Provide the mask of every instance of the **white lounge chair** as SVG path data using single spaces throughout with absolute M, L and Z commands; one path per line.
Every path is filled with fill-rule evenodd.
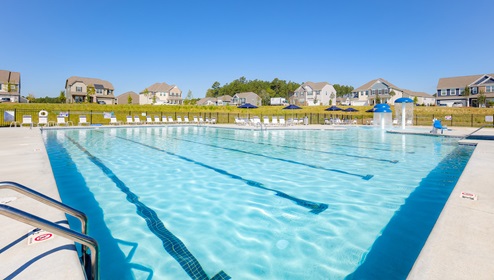
M 174 123 L 174 121 L 171 115 L 170 117 L 169 115 L 168 120 L 169 123 Z
M 132 116 L 127 116 L 126 119 L 126 124 L 134 124 L 134 118 L 133 120 Z
M 168 123 L 168 120 L 166 116 L 162 116 L 162 123 L 164 124 Z
M 154 123 L 156 124 L 160 124 L 161 123 L 160 118 L 159 116 L 154 116 Z
M 44 126 L 42 125 L 49 126 L 48 117 L 46 116 L 39 116 L 39 119 L 38 126 Z
M 65 117 L 61 116 L 57 116 L 57 125 L 59 126 L 63 125 L 68 126 L 72 124 L 73 125 L 72 121 L 67 121 L 66 122 Z
M 277 116 L 272 116 L 271 125 L 276 126 L 278 125 L 278 120 Z
M 285 126 L 286 125 L 284 117 L 280 117 L 279 119 L 279 123 L 281 126 Z
M 181 116 L 179 116 L 176 118 L 176 122 L 179 124 L 183 123 L 182 122 L 182 120 Z
M 146 116 L 146 124 L 154 124 L 154 122 L 151 117 L 152 116 Z
M 189 120 L 188 116 L 184 116 L 184 122 L 185 124 L 189 124 L 190 123 Z
M 212 124 L 216 124 L 216 118 L 211 118 L 210 123 Z
M 79 126 L 86 125 L 90 125 L 89 121 L 88 123 L 87 120 L 87 119 L 85 115 L 81 115 L 79 116 L 79 120 L 78 124 Z
M 204 122 L 203 116 L 202 118 L 200 115 L 199 120 L 199 124 L 203 124 Z
M 270 125 L 269 117 L 268 116 L 264 116 L 263 119 L 263 124 L 266 126 Z
M 139 116 L 134 116 L 134 123 L 138 125 L 142 124 L 141 120 L 140 120 Z
M 120 125 L 123 123 L 120 121 L 118 121 L 116 117 L 110 117 L 110 123 L 108 124 L 113 125 Z
M 31 115 L 23 115 L 22 119 L 22 123 L 20 125 L 21 127 L 25 125 L 31 126 L 29 127 L 32 128 L 34 124 L 32 121 L 32 119 Z
M 193 118 L 193 123 L 194 123 L 198 124 L 199 122 L 198 118 L 199 117 L 195 116 Z

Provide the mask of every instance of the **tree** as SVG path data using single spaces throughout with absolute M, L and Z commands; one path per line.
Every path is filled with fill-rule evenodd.
M 60 94 L 58 98 L 59 98 L 60 103 L 66 103 L 65 91 L 63 90 L 59 92 L 61 93 Z
M 193 98 L 192 92 L 189 88 L 186 98 L 188 100 L 189 100 Z
M 466 96 L 467 103 L 467 107 L 471 106 L 469 104 L 470 88 L 467 86 L 469 85 L 465 86 L 464 90 L 463 95 Z
M 418 99 L 418 98 L 416 95 L 413 99 L 414 106 L 416 103 L 417 105 Z
M 389 92 L 389 94 L 392 98 L 393 97 L 397 94 L 392 90 Z
M 11 92 L 12 90 L 12 85 L 9 81 L 7 84 L 7 92 Z
M 89 103 L 91 100 L 91 95 L 92 97 L 95 93 L 95 89 L 94 85 L 88 85 L 87 88 L 87 92 L 86 96 L 85 103 Z
M 479 93 L 478 97 L 478 101 L 479 107 L 485 107 L 486 99 L 486 97 L 483 90 L 482 89 Z
M 154 94 L 152 98 L 152 104 L 155 104 L 156 102 L 156 95 Z
M 127 99 L 127 103 L 129 104 L 133 104 L 132 103 L 133 100 L 131 95 L 129 94 Z
M 355 89 L 351 86 L 348 86 L 344 85 L 334 84 L 333 86 L 335 89 L 337 93 L 337 97 L 344 97 L 344 96 L 349 94 Z
M 36 99 L 34 95 L 31 93 L 25 98 L 31 103 L 34 103 Z

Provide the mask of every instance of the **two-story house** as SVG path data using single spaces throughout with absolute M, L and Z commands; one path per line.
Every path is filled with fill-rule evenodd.
M 20 102 L 21 99 L 20 94 L 21 89 L 20 72 L 13 72 L 6 70 L 0 70 L 0 101 L 7 102 Z
M 142 91 L 139 95 L 139 104 L 143 105 L 144 104 L 169 105 L 178 105 L 183 104 L 182 94 L 182 90 L 175 85 L 169 85 L 164 82 L 162 83 L 156 83 L 148 87 Z
M 241 93 L 237 93 L 233 96 L 231 100 L 231 104 L 237 106 L 249 103 L 256 106 L 261 106 L 262 101 L 261 99 L 256 93 L 252 92 L 243 92 Z
M 216 98 L 214 97 L 207 97 L 200 99 L 197 103 L 197 105 L 210 105 L 221 106 L 225 106 L 230 104 L 232 100 L 232 96 L 227 95 L 223 95 Z
M 437 85 L 436 100 L 436 104 L 440 106 L 471 106 L 478 107 L 478 97 L 481 92 L 485 94 L 486 100 L 494 99 L 494 74 L 480 74 L 482 75 L 461 76 L 444 78 L 440 78 Z M 465 95 L 465 88 L 469 88 L 470 95 Z
M 403 94 L 404 90 L 385 80 L 380 78 L 369 81 L 368 83 L 367 83 L 353 90 L 350 97 L 350 101 L 351 105 L 356 106 L 360 106 L 375 105 L 376 99 L 380 102 L 377 103 L 383 103 L 394 104 L 394 100 L 395 100 L 404 96 Z
M 66 80 L 65 88 L 66 96 L 66 103 L 84 103 L 82 102 L 105 104 L 115 104 L 114 88 L 112 84 L 108 81 L 95 78 L 91 78 L 72 76 Z
M 293 104 L 307 106 L 325 105 L 326 106 L 330 104 L 336 105 L 336 91 L 332 85 L 326 82 L 305 82 L 299 87 L 295 90 L 293 94 L 289 99 L 290 103 Z

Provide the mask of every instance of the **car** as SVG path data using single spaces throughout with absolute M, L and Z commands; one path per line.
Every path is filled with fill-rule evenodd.
M 454 102 L 452 105 L 452 107 L 463 107 L 463 103 L 461 102 Z
M 102 105 L 106 105 L 106 102 L 102 101 L 98 101 L 97 103 Z
M 6 97 L 4 97 L 0 99 L 0 103 L 7 102 L 11 102 L 11 99 Z

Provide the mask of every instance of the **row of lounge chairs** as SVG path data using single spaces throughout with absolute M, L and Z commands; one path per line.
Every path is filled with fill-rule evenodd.
M 48 121 L 48 118 L 45 116 L 40 116 L 38 120 L 39 120 L 38 123 L 33 122 L 32 117 L 31 115 L 23 115 L 22 120 L 22 122 L 20 123 L 16 121 L 11 122 L 10 127 L 19 125 L 20 127 L 25 126 L 31 126 L 29 127 L 38 126 L 66 126 L 73 125 L 73 121 L 68 121 L 62 116 L 57 116 L 57 121 Z M 86 120 L 85 116 L 80 116 L 80 120 L 79 125 L 89 124 Z
M 159 116 L 154 116 L 154 118 L 147 116 L 145 121 L 141 120 L 139 116 L 127 116 L 125 124 L 137 125 L 144 124 L 216 124 L 216 118 L 206 118 L 194 116 L 192 120 L 189 120 L 188 116 L 183 117 L 179 116 L 174 120 L 172 116 L 164 116 L 160 118 Z M 109 124 L 114 125 L 119 125 L 124 123 L 122 121 L 118 121 L 116 117 L 111 117 Z
M 324 120 L 324 124 L 327 125 L 342 125 L 357 124 L 357 119 L 349 119 L 331 118 L 325 118 Z
M 262 122 L 261 120 L 258 116 L 254 116 L 251 118 L 245 118 L 235 117 L 235 124 L 240 125 L 246 125 L 257 126 L 261 125 L 268 126 L 281 126 L 296 125 L 303 124 L 305 119 L 301 118 L 300 119 L 294 118 L 289 118 L 286 122 L 284 116 L 276 117 L 278 116 L 273 116 L 271 117 L 271 121 L 269 120 L 269 116 L 264 116 Z

